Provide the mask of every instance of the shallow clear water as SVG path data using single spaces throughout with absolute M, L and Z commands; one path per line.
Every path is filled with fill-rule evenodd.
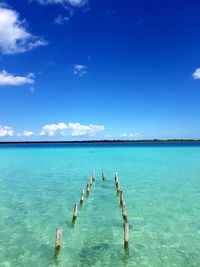
M 154 266 L 200 266 L 200 145 L 151 145 L 147 144 L 135 145 L 98 144 L 75 145 L 18 145 L 14 146 L 8 145 L 0 146 L 0 266 L 45 266 L 75 266 L 79 267 L 90 266 Z M 123 246 L 123 220 L 114 182 L 114 171 L 118 172 L 126 204 L 130 228 L 129 239 L 129 252 L 125 253 Z M 74 203 L 80 200 L 81 189 L 85 188 L 93 169 L 96 173 L 96 179 L 91 191 L 90 197 L 85 199 L 83 206 L 78 208 L 78 215 L 75 227 L 71 225 Z M 55 258 L 55 232 L 58 225 L 63 227 L 62 246 L 59 255 Z M 108 178 L 104 184 L 101 180 L 101 174 L 103 170 Z

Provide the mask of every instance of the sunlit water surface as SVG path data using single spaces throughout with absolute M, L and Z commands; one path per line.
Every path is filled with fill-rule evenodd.
M 0 266 L 28 267 L 43 266 L 73 267 L 106 266 L 138 266 L 158 267 L 162 266 L 179 267 L 200 266 L 200 146 L 184 144 L 180 145 L 174 144 L 102 144 L 70 144 L 66 145 L 8 145 L 0 146 Z M 127 208 L 129 224 L 129 251 L 125 252 L 123 248 L 123 220 L 114 182 L 114 171 L 118 172 Z M 83 206 L 78 208 L 78 216 L 74 228 L 71 223 L 73 212 L 74 203 L 79 201 L 82 188 L 85 188 L 93 169 L 96 173 L 96 179 L 91 191 L 90 197 L 85 197 Z M 59 255 L 55 257 L 55 233 L 57 226 L 63 227 L 62 245 Z M 102 170 L 106 173 L 107 182 L 102 182 L 101 177 Z

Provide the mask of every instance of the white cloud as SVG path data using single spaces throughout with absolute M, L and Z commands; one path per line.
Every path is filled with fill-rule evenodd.
M 193 74 L 193 79 L 200 79 L 200 68 L 197 68 Z
M 63 23 L 67 21 L 71 18 L 66 16 L 65 17 L 61 15 L 58 15 L 55 19 L 54 21 L 55 23 L 60 25 L 63 24 L 65 24 Z
M 0 86 L 3 85 L 13 85 L 17 86 L 27 84 L 33 84 L 34 82 L 34 74 L 32 73 L 30 73 L 26 76 L 17 76 L 10 74 L 4 70 L 0 72 Z
M 81 7 L 87 4 L 88 2 L 88 0 L 34 0 L 32 1 L 37 1 L 41 4 L 44 5 L 53 4 L 57 4 L 68 5 L 74 7 Z
M 125 138 L 134 138 L 138 137 L 138 133 L 124 133 L 120 135 L 120 137 Z
M 14 131 L 12 127 L 6 126 L 1 126 L 0 124 L 0 137 L 13 136 L 14 135 Z
M 87 66 L 86 66 L 79 64 L 75 64 L 74 67 L 74 71 L 73 71 L 75 75 L 78 75 L 82 77 L 83 75 L 87 74 Z
M 88 1 L 86 0 L 68 0 L 71 5 L 74 6 L 81 6 L 85 5 Z
M 18 136 L 29 137 L 34 135 L 34 132 L 25 130 L 23 133 L 19 134 L 18 135 Z
M 85 135 L 90 136 L 94 136 L 98 131 L 102 131 L 104 130 L 104 126 L 102 125 L 95 125 L 91 124 L 87 125 L 82 125 L 79 123 L 69 123 L 68 126 L 69 129 L 71 129 L 71 135 L 74 136 L 81 136 Z
M 68 128 L 66 124 L 64 123 L 60 123 L 56 124 L 48 124 L 44 126 L 43 127 L 41 133 L 40 131 L 40 135 L 44 136 L 43 135 L 53 136 L 57 134 L 65 135 L 64 134 L 64 130 Z
M 104 126 L 102 125 L 95 125 L 91 124 L 87 125 L 83 125 L 79 123 L 69 123 L 67 124 L 62 122 L 57 124 L 52 124 L 44 125 L 41 132 L 40 131 L 40 135 L 44 136 L 45 135 L 49 136 L 62 135 L 67 135 L 68 131 L 71 136 L 94 136 L 98 131 L 102 131 L 104 130 Z
M 41 38 L 35 36 L 28 32 L 25 27 L 25 22 L 19 19 L 19 15 L 16 11 L 0 5 L 0 52 L 3 54 L 13 54 L 22 53 L 24 52 L 40 46 L 44 46 L 47 45 L 47 42 Z

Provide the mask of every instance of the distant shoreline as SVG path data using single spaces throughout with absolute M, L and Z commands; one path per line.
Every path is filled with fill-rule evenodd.
M 145 139 L 143 140 L 91 140 L 73 141 L 2 141 L 1 140 L 0 145 L 5 144 L 64 144 L 83 143 L 185 143 L 185 142 L 189 143 L 193 143 L 197 142 L 200 143 L 200 139 L 168 139 L 164 140 L 160 139 L 151 139 L 149 140 Z

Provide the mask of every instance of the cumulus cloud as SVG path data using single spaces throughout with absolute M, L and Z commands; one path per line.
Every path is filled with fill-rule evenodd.
M 65 131 L 64 130 L 68 128 L 66 124 L 64 123 L 60 123 L 56 124 L 50 124 L 44 125 L 41 132 L 40 131 L 40 135 L 44 136 L 43 135 L 53 136 L 57 134 L 59 134 L 64 135 L 65 133 Z
M 16 11 L 0 5 L 0 52 L 3 54 L 15 54 L 22 53 L 40 46 L 44 46 L 47 45 L 47 42 L 41 38 L 38 37 L 33 35 L 27 31 L 25 26 L 25 22 L 20 20 L 19 15 Z
M 120 137 L 125 138 L 134 138 L 138 137 L 138 133 L 124 133 L 120 135 Z
M 94 136 L 98 131 L 102 131 L 104 130 L 104 126 L 102 125 L 95 125 L 91 124 L 87 125 L 82 125 L 79 123 L 69 123 L 68 126 L 69 129 L 71 129 L 71 135 L 74 136 L 81 136 L 85 135 L 90 136 Z
M 62 25 L 63 24 L 70 19 L 70 17 L 59 15 L 55 18 L 54 22 L 57 24 Z
M 14 135 L 14 131 L 12 127 L 6 126 L 1 126 L 0 124 L 0 137 L 13 136 Z
M 18 136 L 29 137 L 34 135 L 34 132 L 25 130 L 23 133 L 19 134 L 18 135 Z
M 3 85 L 12 85 L 17 86 L 27 84 L 33 84 L 34 82 L 34 74 L 32 73 L 30 73 L 26 76 L 16 76 L 9 73 L 4 70 L 0 72 L 0 86 Z
M 198 68 L 194 71 L 193 75 L 193 79 L 200 79 L 200 68 Z
M 45 135 L 49 136 L 62 135 L 67 135 L 68 133 L 72 136 L 94 136 L 96 133 L 97 132 L 105 130 L 103 125 L 97 125 L 91 124 L 87 125 L 83 125 L 77 122 L 78 123 L 68 123 L 68 124 L 61 122 L 62 123 L 54 124 L 50 124 L 44 125 L 41 132 L 40 131 L 40 135 L 44 136 Z
M 87 74 L 87 66 L 86 66 L 79 64 L 75 64 L 74 67 L 74 71 L 73 71 L 75 75 L 79 75 L 81 77 L 86 74 Z
M 68 5 L 74 7 L 81 7 L 87 4 L 88 2 L 88 0 L 33 0 L 31 1 L 36 1 L 43 5 L 53 4 L 57 4 Z

